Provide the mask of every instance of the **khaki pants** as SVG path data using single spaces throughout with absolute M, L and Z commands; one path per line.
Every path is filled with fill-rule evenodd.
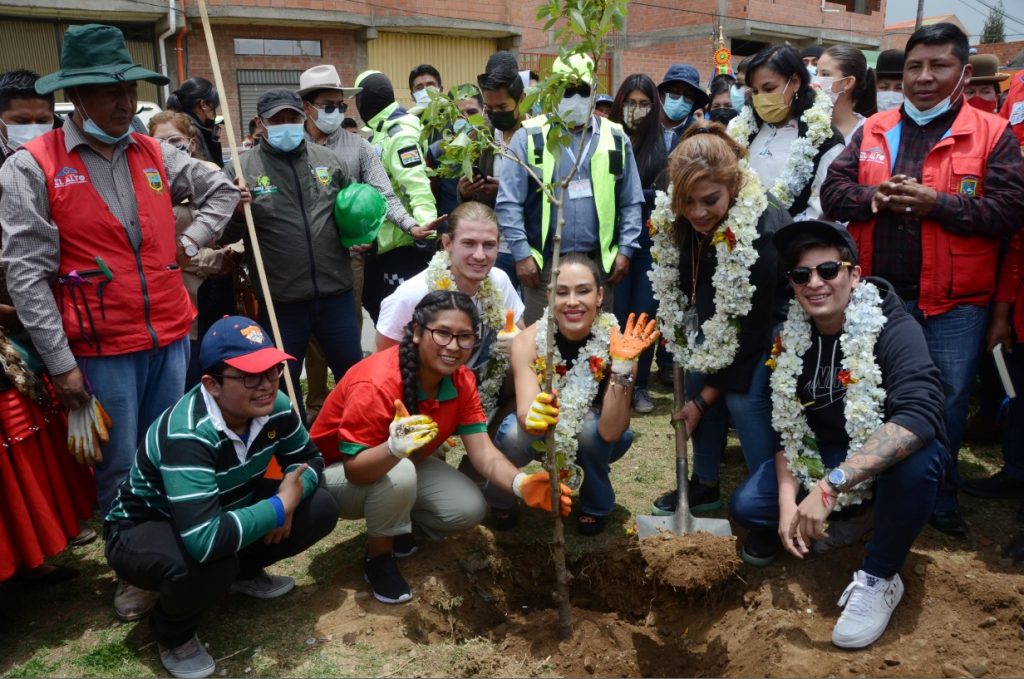
M 522 286 L 523 299 L 525 307 L 523 318 L 524 322 L 527 327 L 539 320 L 548 303 L 548 288 L 551 278 L 550 264 L 547 264 L 544 269 L 539 272 L 540 285 L 536 288 L 530 288 L 526 286 Z M 602 310 L 611 312 L 613 308 L 614 286 L 605 284 Z M 599 261 L 598 267 L 603 270 Z
M 324 471 L 324 485 L 338 503 L 341 517 L 347 519 L 366 519 L 368 537 L 393 536 L 410 533 L 413 521 L 432 539 L 439 539 L 447 534 L 463 531 L 478 525 L 484 518 L 486 506 L 482 493 L 472 481 L 442 460 L 432 456 L 415 465 L 410 460 L 402 460 L 377 482 L 369 484 L 355 484 L 347 481 L 342 463 L 333 464 Z

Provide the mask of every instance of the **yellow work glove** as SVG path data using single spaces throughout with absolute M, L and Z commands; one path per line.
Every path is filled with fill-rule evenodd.
M 525 421 L 527 433 L 537 436 L 545 434 L 550 427 L 558 423 L 559 407 L 556 395 L 540 392 L 535 398 L 531 405 Z
M 389 427 L 388 452 L 398 459 L 406 459 L 413 453 L 425 446 L 435 438 L 438 432 L 438 425 L 433 419 L 426 415 L 410 415 L 401 400 L 394 400 L 396 413 L 393 420 Z

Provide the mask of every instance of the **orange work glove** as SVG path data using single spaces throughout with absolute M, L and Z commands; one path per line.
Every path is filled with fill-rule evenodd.
M 543 471 L 528 476 L 523 472 L 518 473 L 512 484 L 513 493 L 518 497 L 523 499 L 527 506 L 552 511 L 549 472 Z M 564 484 L 560 484 L 560 512 L 563 517 L 567 517 L 571 511 L 571 489 Z
M 612 374 L 631 375 L 637 359 L 643 351 L 658 340 L 660 333 L 655 329 L 656 323 L 654 319 L 649 320 L 645 312 L 635 319 L 635 313 L 630 313 L 626 325 L 625 330 L 622 334 L 617 327 L 613 327 L 610 340 L 610 352 L 612 360 Z

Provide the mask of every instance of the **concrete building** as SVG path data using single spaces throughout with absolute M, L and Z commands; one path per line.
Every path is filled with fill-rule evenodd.
M 370 67 L 390 74 L 401 102 L 412 103 L 406 79 L 411 68 L 426 61 L 441 70 L 445 88 L 476 80 L 490 53 L 501 48 L 518 51 L 522 66 L 543 72 L 558 51 L 551 34 L 543 32 L 534 18 L 538 0 L 364 0 L 209 0 L 208 7 L 228 99 L 235 103 L 239 124 L 252 117 L 259 92 L 274 86 L 294 87 L 302 70 L 320 63 L 334 63 L 347 84 L 362 70 Z M 706 80 L 712 74 L 711 58 L 721 26 L 728 47 L 738 56 L 749 55 L 771 43 L 787 41 L 795 45 L 849 43 L 867 50 L 877 50 L 882 39 L 886 0 L 635 0 L 630 4 L 626 31 L 611 37 L 609 57 L 598 67 L 604 89 L 612 92 L 626 74 L 645 71 L 658 81 L 673 61 L 696 64 Z M 195 0 L 78 0 L 71 5 L 61 0 L 0 0 L 0 71 L 23 66 L 45 73 L 57 69 L 62 34 L 69 24 L 93 21 L 116 24 L 125 31 L 131 51 L 141 64 L 166 72 L 174 82 L 189 76 L 211 77 L 211 66 Z M 163 102 L 166 93 L 143 83 L 139 98 Z

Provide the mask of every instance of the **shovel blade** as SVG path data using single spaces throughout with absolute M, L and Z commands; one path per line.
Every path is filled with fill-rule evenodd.
M 688 517 L 675 515 L 669 516 L 649 516 L 645 515 L 637 517 L 637 532 L 640 539 L 642 539 L 656 535 L 661 532 L 671 532 L 679 535 L 695 532 L 706 532 L 717 536 L 728 537 L 733 535 L 729 521 L 725 519 L 694 517 L 691 513 Z

